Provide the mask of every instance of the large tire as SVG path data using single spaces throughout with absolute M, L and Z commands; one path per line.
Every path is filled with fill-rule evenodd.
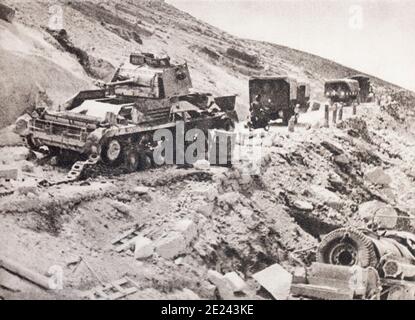
M 123 149 L 122 145 L 120 141 L 116 139 L 112 139 L 106 142 L 102 148 L 101 155 L 104 162 L 110 165 L 117 165 L 121 162 L 123 153 Z
M 341 228 L 333 231 L 325 236 L 322 240 L 317 251 L 317 261 L 323 263 L 330 264 L 351 266 L 354 265 L 358 265 L 362 267 L 367 267 L 369 266 L 374 267 L 377 265 L 378 261 L 374 245 L 371 239 L 358 230 L 346 228 Z

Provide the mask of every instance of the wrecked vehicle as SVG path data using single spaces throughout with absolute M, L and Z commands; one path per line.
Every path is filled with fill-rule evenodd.
M 111 82 L 102 85 L 102 89 L 83 91 L 79 93 L 57 111 L 38 108 L 30 115 L 24 115 L 17 120 L 15 130 L 22 137 L 30 149 L 39 151 L 46 146 L 50 155 L 60 156 L 67 153 L 75 153 L 83 158 L 92 158 L 94 163 L 99 159 L 111 166 L 123 166 L 130 172 L 149 167 L 154 162 L 151 151 L 158 146 L 158 141 L 153 141 L 153 133 L 159 129 L 167 129 L 174 132 L 177 121 L 183 121 L 186 130 L 196 127 L 204 130 L 213 129 L 221 129 L 232 130 L 234 126 L 235 112 L 235 96 L 214 98 L 211 94 L 191 93 L 192 83 L 187 64 L 173 65 L 168 57 L 158 58 L 151 54 L 132 54 L 129 61 L 121 66 L 116 72 Z M 77 171 L 73 169 L 70 174 L 78 175 Z M 221 105 L 227 110 L 222 112 Z
M 289 120 L 295 113 L 295 109 L 297 102 L 297 91 L 298 85 L 296 80 L 292 78 L 284 76 L 279 77 L 257 77 L 249 79 L 249 87 L 250 105 L 252 105 L 256 100 L 266 112 L 268 121 L 282 119 L 283 124 L 288 125 Z
M 341 228 L 329 233 L 323 238 L 316 252 L 317 261 L 309 267 L 297 269 L 294 273 L 291 288 L 291 295 L 315 299 L 325 299 L 330 300 L 339 299 L 343 300 L 360 299 L 405 299 L 415 300 L 415 235 L 409 232 L 389 230 L 372 231 L 367 229 Z
M 342 103 L 345 105 L 351 105 L 354 103 L 359 103 L 358 98 L 360 90 L 359 87 L 359 83 L 357 80 L 347 79 L 338 79 L 334 80 L 330 80 L 325 82 L 324 93 L 325 91 L 325 95 L 329 100 L 331 106 L 335 103 Z
M 361 103 L 369 102 L 369 95 L 371 92 L 371 85 L 370 78 L 364 75 L 355 75 L 350 77 L 350 79 L 358 81 L 360 90 L 358 98 Z

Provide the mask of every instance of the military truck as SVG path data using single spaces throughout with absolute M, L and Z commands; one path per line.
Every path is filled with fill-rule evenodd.
M 215 128 L 231 130 L 234 126 L 234 106 L 235 100 L 229 97 L 213 97 L 208 94 L 190 92 L 192 84 L 187 64 L 172 65 L 168 57 L 158 58 L 151 54 L 139 54 L 131 54 L 128 62 L 120 66 L 110 83 L 103 84 L 101 89 L 82 91 L 71 99 L 57 111 L 38 108 L 30 115 L 24 115 L 16 121 L 16 132 L 23 137 L 28 147 L 33 150 L 46 150 L 53 155 L 60 155 L 70 152 L 78 154 L 82 158 L 98 158 L 112 166 L 124 165 L 130 172 L 147 166 L 153 161 L 150 151 L 157 146 L 158 142 L 153 140 L 153 133 L 159 129 L 169 129 L 174 133 L 177 121 L 184 121 L 185 130 L 196 127 L 206 130 Z M 221 106 L 226 107 L 226 111 L 221 111 Z
M 258 101 L 261 106 L 268 110 L 269 120 L 273 120 L 282 119 L 283 124 L 287 125 L 290 118 L 294 115 L 297 102 L 297 94 L 298 86 L 297 81 L 293 78 L 285 76 L 279 76 L 277 77 L 254 77 L 249 80 L 249 90 L 250 102 L 251 106 L 254 101 Z
M 359 97 L 359 102 L 363 103 L 368 102 L 369 95 L 371 92 L 371 85 L 370 78 L 364 75 L 359 75 L 355 75 L 348 78 L 358 81 L 360 89 L 358 99 Z
M 325 82 L 325 96 L 328 98 L 331 105 L 335 103 L 342 103 L 345 105 L 351 105 L 356 102 L 359 103 L 358 98 L 360 89 L 359 88 L 359 82 L 355 80 L 349 79 L 336 79 L 330 80 Z
M 305 111 L 309 108 L 310 100 L 310 85 L 307 83 L 303 82 L 299 82 L 298 84 L 297 93 L 297 104 L 301 105 L 300 106 L 300 110 Z

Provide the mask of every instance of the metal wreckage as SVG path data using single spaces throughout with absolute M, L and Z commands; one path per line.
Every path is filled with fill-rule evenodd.
M 372 300 L 386 299 L 391 300 L 415 300 L 415 235 L 409 232 L 384 229 L 375 230 L 348 228 L 341 228 L 333 231 L 325 236 L 320 243 L 316 252 L 316 262 L 312 263 L 310 267 L 298 268 L 294 271 L 291 291 L 291 295 L 314 299 L 337 300 L 367 299 Z
M 75 153 L 76 157 L 86 159 L 75 163 L 65 179 L 54 184 L 74 181 L 80 178 L 86 167 L 90 167 L 102 162 L 112 167 L 122 167 L 129 172 L 147 168 L 158 163 L 153 157 L 155 148 L 159 145 L 159 141 L 153 141 L 153 133 L 159 129 L 169 129 L 174 133 L 178 121 L 184 122 L 185 131 L 197 127 L 205 132 L 209 129 L 233 130 L 236 118 L 235 105 L 236 95 L 215 97 L 208 93 L 191 93 L 192 83 L 187 64 L 172 65 L 169 57 L 156 57 L 148 52 L 139 54 L 131 54 L 128 62 L 120 66 L 109 83 L 100 83 L 101 89 L 82 91 L 77 94 L 64 105 L 60 107 L 61 111 L 53 111 L 38 107 L 31 115 L 26 114 L 16 121 L 15 131 L 23 138 L 28 148 L 35 151 L 45 152 L 52 156 L 74 159 L 67 155 Z

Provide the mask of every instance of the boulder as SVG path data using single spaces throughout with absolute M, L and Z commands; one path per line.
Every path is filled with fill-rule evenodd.
M 235 297 L 233 293 L 233 289 L 231 284 L 223 275 L 218 272 L 214 270 L 209 270 L 207 276 L 208 276 L 208 280 L 216 286 L 218 290 L 218 292 L 220 296 L 223 300 L 231 300 L 235 299 Z
M 155 244 L 155 250 L 158 255 L 166 259 L 172 259 L 186 252 L 187 246 L 186 240 L 180 232 L 174 231 L 169 233 L 163 237 L 157 240 Z
M 282 267 L 278 264 L 274 264 L 259 272 L 253 275 L 253 278 L 264 288 L 277 300 L 285 300 L 289 297 L 290 289 L 292 281 L 292 274 L 287 271 Z
M 350 164 L 350 160 L 348 158 L 345 154 L 339 154 L 341 155 L 334 156 L 333 161 L 338 165 L 341 167 L 344 167 L 349 165 Z
M 240 198 L 240 197 L 239 193 L 235 192 L 228 192 L 218 196 L 218 202 L 220 206 L 224 206 L 226 205 L 232 207 L 233 207 L 239 202 Z
M 391 206 L 385 203 L 381 202 L 377 200 L 373 200 L 361 204 L 358 210 L 359 216 L 365 221 L 369 223 L 373 221 L 380 227 L 388 229 L 394 228 L 396 226 L 398 215 L 395 209 Z
M 321 186 L 317 185 L 313 185 L 310 187 L 312 194 L 313 192 L 314 197 L 318 199 L 328 206 L 334 209 L 339 209 L 344 206 L 342 205 L 344 204 L 342 200 L 338 195 L 331 191 Z
M 322 141 L 321 144 L 321 145 L 329 151 L 334 155 L 336 156 L 341 154 L 344 153 L 343 149 L 338 145 L 331 142 L 326 141 Z
M 243 292 L 247 287 L 247 285 L 245 281 L 235 272 L 229 272 L 224 275 L 224 278 L 229 282 L 231 289 L 232 287 L 233 292 Z
M 148 258 L 152 256 L 154 252 L 154 245 L 152 240 L 148 238 L 142 236 L 138 236 L 134 238 L 134 257 L 139 260 Z
M 312 203 L 306 201 L 300 200 L 295 200 L 293 204 L 294 207 L 300 210 L 307 211 L 312 211 L 314 208 Z
M 200 160 L 197 160 L 193 165 L 193 167 L 197 170 L 206 171 L 210 169 L 210 162 L 204 159 Z
M 367 171 L 364 176 L 366 180 L 376 185 L 384 186 L 388 186 L 392 181 L 391 177 L 387 174 L 386 174 L 382 168 L 378 167 L 375 168 Z
M 133 189 L 133 193 L 134 193 L 138 195 L 145 195 L 149 193 L 150 189 L 149 187 L 143 186 L 138 186 Z
M 184 220 L 177 221 L 175 225 L 174 226 L 173 230 L 181 233 L 183 236 L 185 240 L 187 245 L 188 245 L 197 237 L 198 233 L 198 228 L 196 224 L 196 223 L 189 219 L 182 219 Z
M 125 204 L 122 202 L 114 200 L 114 201 L 111 202 L 111 206 L 115 209 L 121 213 L 125 215 L 130 215 L 132 209 L 131 208 L 129 205 Z

